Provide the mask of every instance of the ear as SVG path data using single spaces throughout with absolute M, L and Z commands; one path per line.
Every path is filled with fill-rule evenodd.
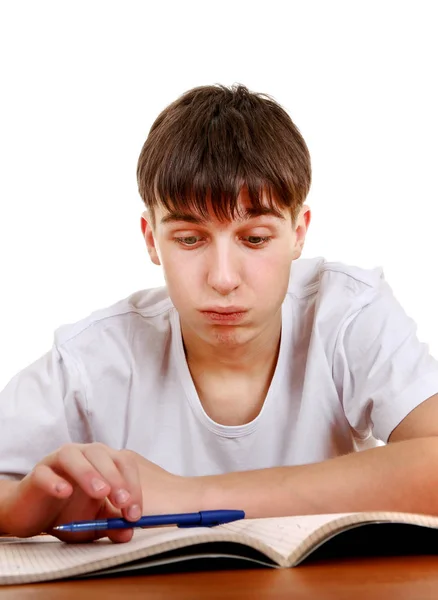
M 308 205 L 303 205 L 301 209 L 295 225 L 296 240 L 295 243 L 293 255 L 293 260 L 294 260 L 300 257 L 303 249 L 304 244 L 307 231 L 310 224 L 311 218 L 311 211 Z
M 146 242 L 147 249 L 150 257 L 153 263 L 157 265 L 161 265 L 161 263 L 157 246 L 154 236 L 153 228 L 151 222 L 151 217 L 146 210 L 141 214 L 141 228 L 143 236 Z

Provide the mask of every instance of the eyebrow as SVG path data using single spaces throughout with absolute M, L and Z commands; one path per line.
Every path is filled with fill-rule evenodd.
M 208 220 L 200 216 L 190 213 L 184 213 L 176 211 L 169 213 L 162 218 L 160 222 L 163 224 L 175 222 L 186 222 L 196 224 L 206 224 Z M 250 207 L 243 213 L 240 220 L 249 220 L 261 216 L 273 216 L 283 220 L 286 218 L 280 212 L 272 208 L 268 207 L 254 208 Z

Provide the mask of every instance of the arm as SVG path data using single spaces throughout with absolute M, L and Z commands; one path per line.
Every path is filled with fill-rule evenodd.
M 139 458 L 143 491 L 147 486 L 150 493 L 144 495 L 145 511 L 162 511 L 221 509 L 243 509 L 249 518 L 309 514 L 366 511 L 388 511 L 421 513 L 438 515 L 438 393 L 421 404 L 409 414 L 391 434 L 389 444 L 360 452 L 353 453 L 321 462 L 297 466 L 281 467 L 211 476 L 184 478 L 171 475 L 144 459 Z
M 281 467 L 213 476 L 187 477 L 175 476 L 131 451 L 115 451 L 101 444 L 71 444 L 61 448 L 44 459 L 21 481 L 0 480 L 0 531 L 22 536 L 34 535 L 57 524 L 78 519 L 103 518 L 120 514 L 132 520 L 129 510 L 134 504 L 147 513 L 179 512 L 225 508 L 243 509 L 249 518 L 301 514 L 366 511 L 371 510 L 399 511 L 438 514 L 438 436 L 434 436 L 438 421 L 438 396 L 434 396 L 410 413 L 391 435 L 391 443 L 385 446 L 312 464 L 288 467 Z M 133 530 L 111 531 L 108 536 L 115 541 L 129 541 Z M 127 488 L 131 497 L 120 502 L 116 492 Z M 92 482 L 98 478 L 104 485 L 96 491 Z
M 278 516 L 300 514 L 320 514 L 340 512 L 373 511 L 377 510 L 438 514 L 438 438 L 423 438 L 395 443 L 309 465 L 290 467 L 283 467 L 203 478 L 202 486 L 204 509 L 208 506 L 238 508 L 244 509 L 249 517 Z

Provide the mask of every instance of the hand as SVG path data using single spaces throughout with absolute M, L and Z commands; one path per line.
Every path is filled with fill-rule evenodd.
M 126 450 L 114 450 L 101 443 L 90 444 L 69 444 L 62 447 L 39 462 L 31 472 L 12 487 L 1 512 L 5 516 L 7 532 L 22 537 L 32 536 L 45 531 L 54 535 L 65 541 L 87 541 L 107 536 L 114 542 L 125 542 L 130 540 L 133 534 L 132 529 L 81 533 L 64 533 L 51 531 L 54 526 L 75 520 L 84 520 L 122 516 L 128 520 L 134 521 L 141 517 L 143 501 L 139 475 L 138 462 L 139 454 Z
M 135 453 L 143 494 L 143 506 L 144 514 L 156 514 L 194 512 L 208 508 L 204 503 L 205 486 L 203 477 L 186 477 L 173 474 L 165 470 L 158 465 Z

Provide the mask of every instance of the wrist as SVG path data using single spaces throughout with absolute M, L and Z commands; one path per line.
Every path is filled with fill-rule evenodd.
M 211 502 L 212 495 L 210 491 L 210 478 L 205 476 L 193 476 L 189 477 L 183 477 L 182 486 L 186 506 L 185 511 L 190 512 L 194 512 L 211 509 L 213 505 Z
M 157 514 L 187 512 L 195 512 L 202 509 L 204 501 L 204 492 L 203 477 L 182 476 L 173 474 L 165 470 L 156 464 L 137 454 L 137 461 L 143 500 L 143 514 Z

